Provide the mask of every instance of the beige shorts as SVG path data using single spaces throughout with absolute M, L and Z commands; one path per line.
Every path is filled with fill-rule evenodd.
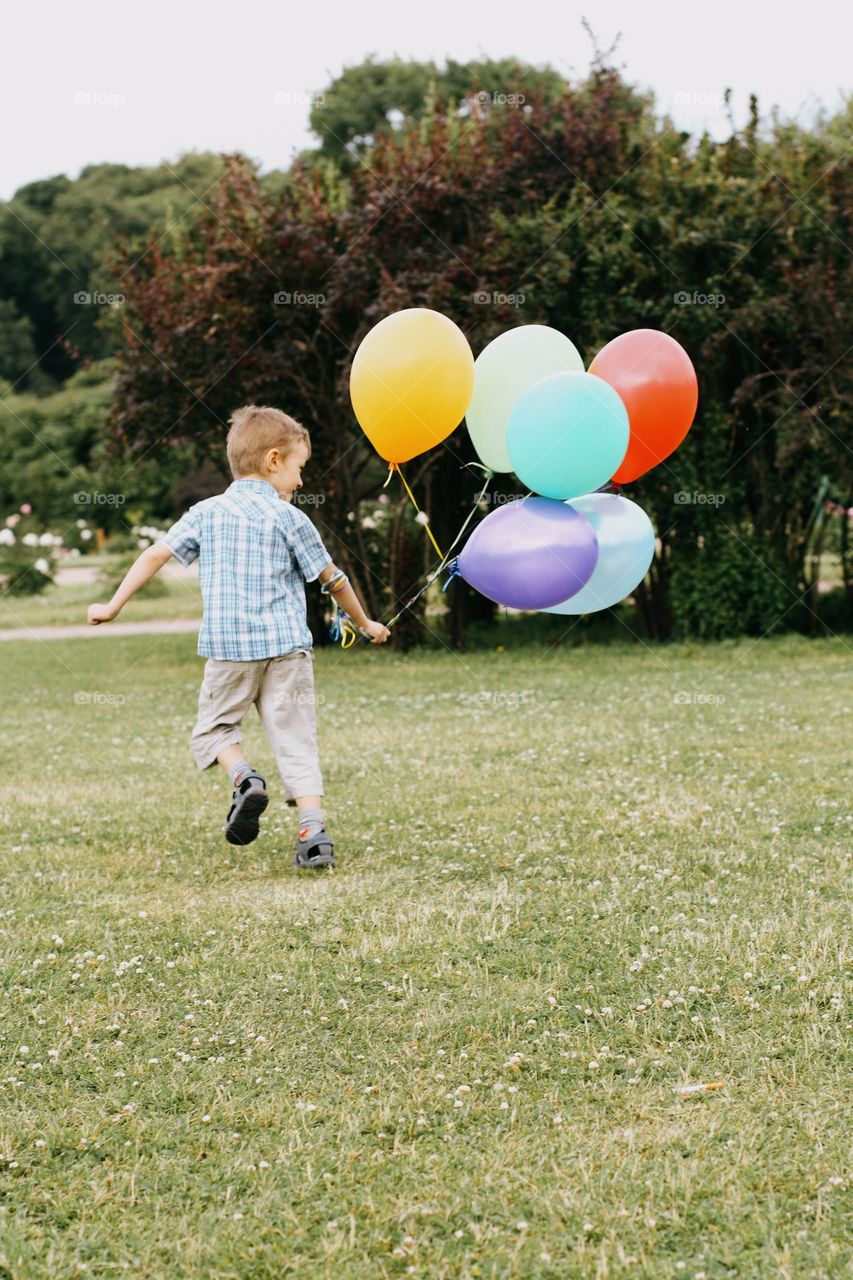
M 190 747 L 199 769 L 209 768 L 225 746 L 243 742 L 242 721 L 250 706 L 255 705 L 273 749 L 287 801 L 304 795 L 323 795 L 323 782 L 320 769 L 317 743 L 313 665 L 311 652 L 301 649 L 281 656 L 249 661 L 207 659 L 199 694 L 197 722 L 190 739 Z

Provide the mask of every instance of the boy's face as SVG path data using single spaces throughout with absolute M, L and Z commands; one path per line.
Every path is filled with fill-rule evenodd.
M 267 478 L 273 485 L 281 498 L 286 501 L 291 501 L 294 492 L 302 487 L 302 479 L 301 472 L 309 457 L 309 448 L 302 442 L 295 444 L 286 454 L 277 449 L 270 450 L 267 456 Z

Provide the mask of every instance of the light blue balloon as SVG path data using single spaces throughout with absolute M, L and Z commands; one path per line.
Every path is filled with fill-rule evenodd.
M 606 483 L 618 468 L 627 450 L 630 432 L 627 410 L 618 393 L 602 379 L 585 372 L 561 372 L 542 378 L 521 395 L 512 410 L 507 430 L 506 443 L 515 474 L 534 492 L 550 498 L 567 499 L 589 493 Z
M 587 518 L 594 530 L 599 543 L 599 556 L 591 577 L 581 589 L 562 603 L 546 608 L 543 612 L 567 615 L 587 614 L 610 607 L 631 594 L 644 578 L 653 559 L 655 548 L 655 532 L 649 517 L 639 506 L 625 497 L 606 493 L 591 493 L 565 503 Z

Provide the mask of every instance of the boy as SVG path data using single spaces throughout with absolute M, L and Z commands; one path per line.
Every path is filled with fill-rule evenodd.
M 308 431 L 286 413 L 270 407 L 250 405 L 237 410 L 230 418 L 226 449 L 233 482 L 223 493 L 195 503 L 160 540 L 142 552 L 107 605 L 92 604 L 87 613 L 91 625 L 112 621 L 130 597 L 174 555 L 185 566 L 198 558 L 204 613 L 197 653 L 207 658 L 199 697 L 198 718 L 189 743 L 199 770 L 218 762 L 229 775 L 234 791 L 224 831 L 230 843 L 245 846 L 259 835 L 259 819 L 268 802 L 265 779 L 248 763 L 242 748 L 242 719 L 254 702 L 272 746 L 288 803 L 299 808 L 299 828 L 293 865 L 315 869 L 334 865 L 333 841 L 325 830 L 322 781 L 317 750 L 311 634 L 307 627 L 304 583 L 318 579 L 373 644 L 385 643 L 391 634 L 383 624 L 369 619 L 344 573 L 335 566 L 309 518 L 290 503 L 294 492 L 302 486 L 301 471 L 311 454 Z

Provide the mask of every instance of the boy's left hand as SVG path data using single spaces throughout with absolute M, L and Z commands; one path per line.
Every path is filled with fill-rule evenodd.
M 95 603 L 89 606 L 87 612 L 87 617 L 89 624 L 94 625 L 113 620 L 116 615 L 115 611 L 108 605 Z

